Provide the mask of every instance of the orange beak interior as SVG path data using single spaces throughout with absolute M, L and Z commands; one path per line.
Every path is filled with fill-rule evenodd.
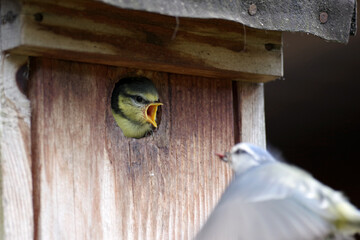
M 146 121 L 147 121 L 152 124 L 155 128 L 157 128 L 156 117 L 158 106 L 163 105 L 162 103 L 151 103 L 146 107 L 145 111 L 145 115 Z

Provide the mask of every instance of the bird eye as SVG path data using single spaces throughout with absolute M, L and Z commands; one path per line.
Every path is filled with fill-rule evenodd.
M 235 152 L 235 154 L 240 154 L 247 153 L 245 151 L 241 149 L 237 149 Z
M 137 102 L 142 103 L 146 101 L 140 96 L 136 96 L 135 99 Z

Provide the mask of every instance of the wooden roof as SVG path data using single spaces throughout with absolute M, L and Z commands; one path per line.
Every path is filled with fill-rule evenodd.
M 325 39 L 345 43 L 347 42 L 350 35 L 355 35 L 356 29 L 356 0 L 343 0 L 345 1 L 331 0 L 308 1 L 302 0 L 297 1 L 289 0 L 269 0 L 265 1 L 257 0 L 176 0 L 169 1 L 165 0 L 100 0 L 100 1 L 117 7 L 152 12 L 172 16 L 198 18 L 211 18 L 229 20 L 241 23 L 250 27 L 267 30 L 289 31 L 310 33 Z

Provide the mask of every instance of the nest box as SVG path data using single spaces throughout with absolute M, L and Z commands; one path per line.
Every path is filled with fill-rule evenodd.
M 0 72 L 1 114 L 0 118 L 1 170 L 0 239 L 191 239 L 205 221 L 231 177 L 231 172 L 227 165 L 217 160 L 214 153 L 228 151 L 235 142 L 245 141 L 265 146 L 263 83 L 283 76 L 282 48 L 282 31 L 304 31 L 332 41 L 346 42 L 349 35 L 355 33 L 355 4 L 353 0 L 339 1 L 245 1 L 181 0 L 177 1 L 155 0 L 126 1 L 108 0 L 53 1 L 47 0 L 1 0 L 1 67 Z M 110 98 L 115 84 L 119 79 L 129 76 L 143 76 L 151 79 L 158 89 L 162 104 L 161 121 L 155 134 L 141 139 L 130 139 L 123 136 L 111 113 Z

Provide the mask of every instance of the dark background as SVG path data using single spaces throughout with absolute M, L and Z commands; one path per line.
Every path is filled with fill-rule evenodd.
M 348 45 L 329 42 L 314 36 L 298 33 L 284 33 L 283 43 L 284 47 L 284 74 L 285 80 L 279 80 L 265 84 L 265 100 L 267 144 L 279 150 L 286 161 L 300 166 L 313 174 L 316 178 L 335 189 L 343 191 L 350 199 L 356 205 L 360 208 L 360 125 L 360 34 L 350 38 Z

